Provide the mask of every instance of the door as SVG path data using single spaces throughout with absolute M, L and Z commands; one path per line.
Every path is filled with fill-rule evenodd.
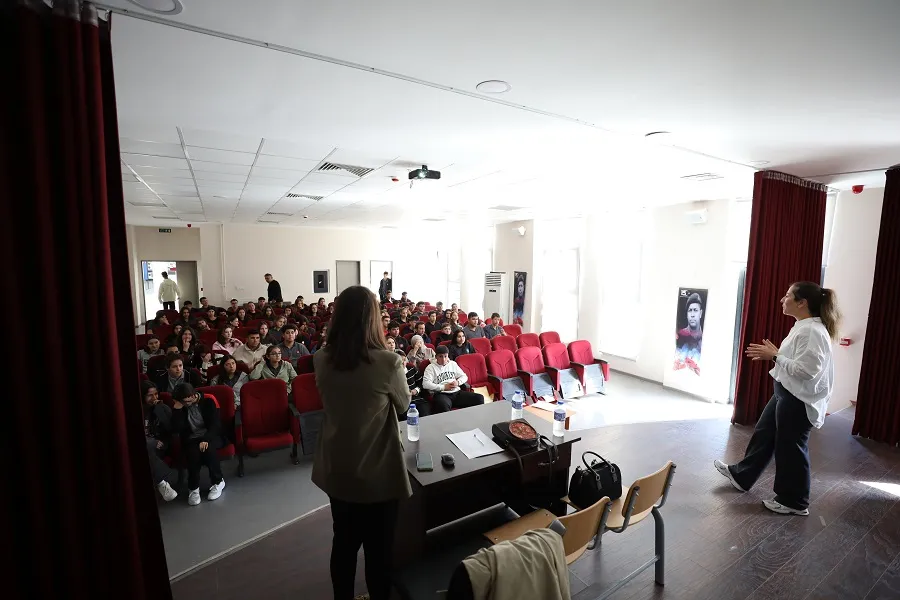
M 360 261 L 339 261 L 336 261 L 336 287 L 335 294 L 338 295 L 345 289 L 352 286 L 360 285 Z
M 176 261 L 177 280 L 181 293 L 178 305 L 179 310 L 184 302 L 188 300 L 192 302 L 194 307 L 199 306 L 199 282 L 197 265 L 197 261 Z
M 393 270 L 392 261 L 374 261 L 370 261 L 370 281 L 369 285 L 371 290 L 377 295 L 379 290 L 379 284 L 383 277 L 383 272 L 388 272 L 390 277 L 393 279 L 394 275 Z

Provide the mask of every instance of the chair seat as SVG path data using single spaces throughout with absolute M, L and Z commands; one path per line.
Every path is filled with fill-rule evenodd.
M 293 442 L 293 437 L 290 431 L 259 435 L 246 439 L 244 443 L 248 452 L 254 454 L 291 446 Z
M 535 529 L 545 528 L 556 519 L 556 516 L 544 509 L 540 509 L 519 518 L 487 532 L 483 535 L 493 544 L 498 544 L 502 542 L 516 539 L 528 531 Z
M 606 525 L 607 529 L 618 528 L 624 525 L 624 521 L 623 510 L 630 488 L 623 489 L 622 496 L 612 503 L 610 513 L 608 516 Z M 629 527 L 638 523 L 652 513 L 652 507 L 640 513 L 633 513 L 629 521 Z

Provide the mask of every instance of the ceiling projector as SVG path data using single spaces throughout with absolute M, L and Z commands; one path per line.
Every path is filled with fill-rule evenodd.
M 410 180 L 425 179 L 441 179 L 441 174 L 439 171 L 429 170 L 427 165 L 423 165 L 420 169 L 416 169 L 409 172 L 408 177 Z

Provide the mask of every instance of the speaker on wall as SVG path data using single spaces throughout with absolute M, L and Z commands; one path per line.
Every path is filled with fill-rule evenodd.
M 329 276 L 327 270 L 313 271 L 313 292 L 317 294 L 324 293 L 328 293 L 329 281 L 328 283 Z

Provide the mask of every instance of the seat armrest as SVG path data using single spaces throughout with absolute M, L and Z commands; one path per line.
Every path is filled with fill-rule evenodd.
M 294 418 L 299 419 L 300 415 L 299 409 L 292 403 L 288 403 L 288 407 L 291 413 Z
M 236 427 L 238 427 L 242 426 L 242 420 L 241 411 L 240 407 L 237 407 L 235 411 L 234 419 L 234 423 Z
M 560 381 L 560 369 L 553 367 L 549 366 L 545 366 L 545 372 L 548 374 L 555 389 L 559 389 Z
M 489 382 L 492 382 L 497 384 L 501 384 L 503 380 L 499 377 L 495 375 L 489 374 L 488 373 L 488 378 Z
M 241 408 L 237 406 L 234 419 L 235 435 L 235 440 L 236 444 L 239 448 L 243 447 L 244 441 L 243 437 Z
M 574 368 L 582 368 L 582 369 L 586 367 L 586 365 L 582 363 L 571 361 L 570 360 L 570 365 Z
M 517 369 L 517 375 L 518 373 L 519 377 L 526 378 L 524 377 L 532 378 L 534 375 L 530 372 L 523 370 L 519 369 L 518 371 Z

